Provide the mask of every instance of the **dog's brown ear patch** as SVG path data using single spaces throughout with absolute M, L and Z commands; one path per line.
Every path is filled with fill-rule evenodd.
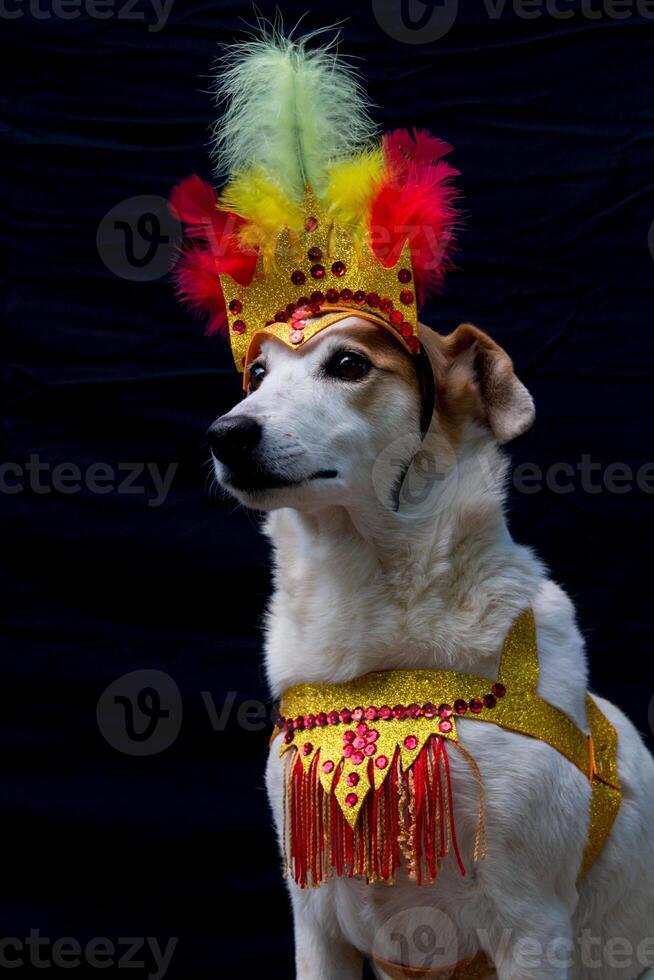
M 486 421 L 498 443 L 503 444 L 523 433 L 532 425 L 535 415 L 533 399 L 526 388 L 515 375 L 512 362 L 508 354 L 487 335 L 471 324 L 463 324 L 446 337 L 438 337 L 438 351 L 428 342 L 432 359 L 437 371 L 436 376 L 445 423 L 459 427 L 463 417 L 474 417 Z

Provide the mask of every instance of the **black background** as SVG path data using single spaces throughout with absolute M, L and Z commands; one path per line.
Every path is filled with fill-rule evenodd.
M 253 517 L 209 493 L 205 427 L 240 396 L 229 352 L 176 304 L 168 278 L 132 282 L 108 270 L 95 244 L 98 227 L 107 211 L 137 194 L 167 196 L 173 185 L 192 171 L 210 177 L 206 130 L 213 116 L 208 79 L 218 43 L 235 39 L 253 12 L 246 4 L 177 0 L 161 31 L 146 1 L 107 19 L 57 16 L 45 3 L 8 1 L 2 25 L 4 295 L 2 445 L 5 459 L 23 465 L 32 452 L 46 464 L 138 461 L 178 466 L 165 504 L 151 507 L 152 485 L 141 477 L 142 493 L 3 493 L 2 777 L 3 849 L 0 920 L 6 936 L 76 937 L 179 936 L 169 976 L 293 976 L 291 924 L 262 786 L 268 730 L 244 731 L 233 712 L 224 731 L 213 731 L 201 693 L 210 691 L 218 711 L 231 690 L 237 707 L 250 698 L 265 699 L 258 626 L 269 587 L 266 547 Z M 515 462 L 578 464 L 584 453 L 605 468 L 622 461 L 635 471 L 652 458 L 652 261 L 647 236 L 654 217 L 654 21 L 604 5 L 559 2 L 572 17 L 519 17 L 509 2 L 502 18 L 490 17 L 482 2 L 464 2 L 450 31 L 433 43 L 409 44 L 382 31 L 369 2 L 337 2 L 308 12 L 307 29 L 347 17 L 341 49 L 359 58 L 381 127 L 425 125 L 454 145 L 468 212 L 457 271 L 425 318 L 444 333 L 464 319 L 476 322 L 509 350 L 538 404 L 537 425 L 512 448 Z M 516 539 L 534 545 L 575 601 L 591 658 L 593 687 L 621 704 L 650 739 L 651 494 L 635 488 L 621 494 L 585 492 L 577 475 L 573 492 L 511 493 L 511 526 Z M 97 701 L 107 685 L 125 673 L 146 667 L 167 672 L 180 688 L 184 711 L 181 733 L 169 749 L 140 759 L 120 752 L 105 740 L 96 723 Z M 281 0 L 289 26 L 307 7 Z

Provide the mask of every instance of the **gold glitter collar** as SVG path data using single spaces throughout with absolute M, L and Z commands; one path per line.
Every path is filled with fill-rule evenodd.
M 497 681 L 464 673 L 435 670 L 390 670 L 370 673 L 341 684 L 301 684 L 288 689 L 281 700 L 280 717 L 272 737 L 283 735 L 280 753 L 296 752 L 306 772 L 316 771 L 325 794 L 333 793 L 348 823 L 353 829 L 368 793 L 379 791 L 398 758 L 402 773 L 408 772 L 428 741 L 435 736 L 458 743 L 457 725 L 480 720 L 548 743 L 588 776 L 592 786 L 591 823 L 581 871 L 582 875 L 598 855 L 617 815 L 622 795 L 617 770 L 617 733 L 591 696 L 586 696 L 588 735 L 567 714 L 537 695 L 539 671 L 537 639 L 533 613 L 529 608 L 516 619 L 505 639 Z

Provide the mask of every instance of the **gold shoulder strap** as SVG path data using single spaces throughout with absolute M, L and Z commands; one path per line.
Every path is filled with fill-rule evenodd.
M 592 791 L 589 833 L 579 877 L 583 876 L 600 853 L 616 818 L 621 802 L 621 790 L 617 766 L 617 732 L 590 694 L 586 695 L 588 736 L 564 712 L 540 698 L 537 693 L 539 670 L 537 635 L 533 610 L 527 609 L 517 618 L 506 637 L 500 665 L 499 680 L 510 691 L 518 694 L 521 705 L 507 698 L 500 702 L 492 720 L 506 727 L 546 741 L 588 775 Z

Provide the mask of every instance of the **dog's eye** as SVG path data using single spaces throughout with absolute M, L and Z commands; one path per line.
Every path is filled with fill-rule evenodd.
M 261 384 L 266 373 L 263 365 L 259 363 L 251 366 L 249 370 L 249 376 L 248 391 L 255 391 Z
M 356 381 L 364 377 L 368 373 L 372 366 L 368 358 L 357 351 L 339 351 L 330 358 L 326 365 L 326 374 L 331 377 L 346 381 Z

